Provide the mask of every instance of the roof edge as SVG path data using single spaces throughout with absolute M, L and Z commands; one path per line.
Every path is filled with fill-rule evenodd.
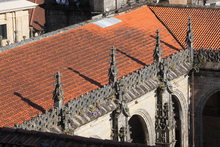
M 34 37 L 21 41 L 20 42 L 11 44 L 6 46 L 0 47 L 0 53 L 17 47 L 39 40 L 50 37 L 54 35 L 68 31 L 88 24 L 91 23 L 95 22 L 104 18 L 113 17 L 117 15 L 132 11 L 143 6 L 147 6 L 145 1 L 145 3 L 144 3 L 139 4 L 130 6 L 116 10 L 112 11 L 107 14 L 108 13 L 102 13 L 98 15 L 93 16 L 91 19 L 83 21 L 83 22 L 71 25 L 54 31 L 46 33 L 42 35 Z
M 3 10 L 0 10 L 0 13 L 4 13 L 16 11 L 21 10 L 27 10 L 32 9 L 38 6 L 38 4 L 36 4 L 36 3 L 25 0 L 21 2 L 25 3 L 23 4 L 26 4 L 26 7 L 25 5 L 23 6 L 13 7 L 15 8 L 11 7 L 13 8 L 7 8 Z M 13 1 L 2 1 L 2 3 L 7 4 L 7 2 L 9 6 L 11 3 L 9 2 L 15 2 L 19 3 L 21 1 L 19 0 L 15 0 Z
M 38 6 L 37 3 L 36 5 L 30 6 L 19 8 L 9 9 L 1 11 L 0 12 L 1 13 L 7 13 L 16 11 L 27 10 L 32 9 Z
M 42 35 L 34 37 L 21 41 L 20 42 L 11 44 L 6 46 L 0 47 L 0 53 L 14 48 L 17 47 L 30 43 L 34 42 L 35 41 L 50 37 L 54 35 L 68 31 L 76 28 L 79 27 L 83 26 L 96 21 L 102 18 L 96 18 L 94 19 L 86 20 L 86 21 L 76 24 L 62 28 L 51 32 L 46 33 Z
M 189 8 L 204 9 L 215 9 L 213 10 L 217 9 L 220 9 L 220 7 L 213 7 L 207 6 L 193 5 L 189 5 L 175 4 L 168 4 L 154 3 L 147 3 L 148 6 L 162 7 L 166 7 L 181 8 Z

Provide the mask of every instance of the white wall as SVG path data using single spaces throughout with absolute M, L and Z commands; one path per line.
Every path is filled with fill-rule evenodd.
M 25 35 L 27 40 L 29 37 L 29 17 L 28 10 L 23 10 L 25 11 L 20 11 L 4 13 L 0 14 L 0 24 L 6 24 L 7 30 L 7 39 L 5 39 L 2 41 L 2 45 L 4 46 L 6 45 L 6 41 L 9 40 L 11 44 L 15 42 L 15 32 L 17 29 L 17 40 L 18 42 L 22 40 L 23 40 L 23 35 L 24 37 Z

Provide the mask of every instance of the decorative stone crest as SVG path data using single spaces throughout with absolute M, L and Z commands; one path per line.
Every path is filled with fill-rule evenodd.
M 190 59 L 193 64 L 194 53 L 193 49 L 193 45 L 194 39 L 192 29 L 192 24 L 191 17 L 189 17 L 188 20 L 188 25 L 186 38 L 185 43 L 186 41 L 187 49 L 189 50 L 190 54 Z

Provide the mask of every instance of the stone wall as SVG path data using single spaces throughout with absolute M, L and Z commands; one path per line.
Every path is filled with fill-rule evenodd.
M 24 40 L 24 36 L 26 40 L 27 39 L 29 38 L 29 17 L 28 10 L 23 10 L 25 11 L 20 11 L 4 13 L 0 14 L 0 24 L 6 24 L 7 30 L 7 39 L 3 39 L 2 42 L 2 46 L 8 45 L 7 44 L 7 42 L 11 44 L 12 43 L 18 42 L 22 40 Z
M 219 91 L 220 91 L 220 74 L 219 70 L 217 71 L 212 71 L 200 70 L 200 72 L 195 74 L 194 89 L 195 108 L 195 123 L 196 129 L 195 127 L 196 141 L 196 146 L 202 147 L 203 145 L 203 110 L 208 99 L 214 94 Z M 213 63 L 213 67 L 215 67 L 214 65 Z
M 148 145 L 155 145 L 155 117 L 157 100 L 156 95 L 155 89 L 151 91 L 128 103 L 128 106 L 130 114 L 129 119 L 134 115 L 136 115 L 140 116 L 144 120 L 147 127 L 148 138 L 146 138 Z M 181 137 L 182 142 L 182 147 L 187 147 L 188 145 L 188 117 L 189 97 L 190 97 L 188 81 L 188 75 L 184 75 L 171 81 L 172 85 L 174 88 L 174 93 L 173 93 L 178 99 L 180 105 L 180 109 L 181 125 L 182 136 Z M 83 125 L 75 130 L 74 134 L 77 135 L 88 137 L 95 137 L 103 139 L 112 139 L 111 136 L 111 132 L 112 130 L 110 113 L 107 114 L 92 121 L 84 125 Z

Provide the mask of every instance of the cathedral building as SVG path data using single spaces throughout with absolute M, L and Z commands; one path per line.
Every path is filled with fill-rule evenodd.
M 149 146 L 178 147 L 199 146 L 197 147 L 216 146 L 220 143 L 219 129 L 220 115 L 220 103 L 219 99 L 220 89 L 220 42 L 219 38 L 220 14 L 220 8 L 212 8 L 180 6 L 148 5 L 142 3 L 125 7 L 113 12 L 101 12 L 98 17 L 55 31 L 0 48 L 0 77 L 0 102 L 0 127 L 8 127 L 36 131 L 47 133 L 65 134 L 72 136 L 80 136 L 99 139 L 123 143 L 135 143 Z M 58 4 L 67 5 L 63 0 Z M 0 132 L 10 132 L 3 129 Z M 0 138 L 0 144 L 7 144 L 7 142 L 2 143 Z

